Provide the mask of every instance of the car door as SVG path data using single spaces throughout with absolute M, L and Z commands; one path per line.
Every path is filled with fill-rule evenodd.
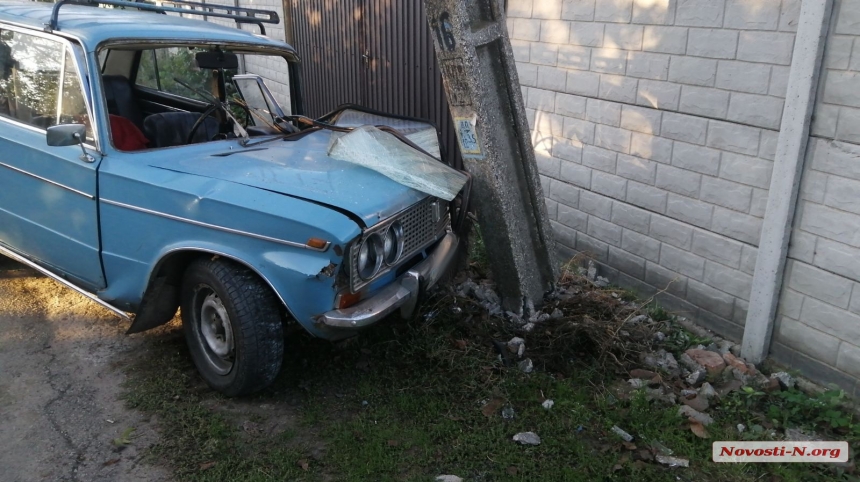
M 60 124 L 83 124 L 87 126 L 86 144 L 94 151 L 92 116 L 80 73 L 86 71 L 81 48 L 66 40 L 42 33 L 0 24 L 0 242 L 91 289 L 103 288 L 105 283 L 100 259 L 97 202 L 97 159 L 82 155 L 81 146 L 49 147 L 46 141 L 46 128 Z

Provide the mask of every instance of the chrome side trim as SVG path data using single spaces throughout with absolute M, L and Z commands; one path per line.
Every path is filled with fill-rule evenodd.
M 4 255 L 35 270 L 59 283 L 64 286 L 82 295 L 105 308 L 126 321 L 131 322 L 132 318 L 126 313 L 102 300 L 96 296 L 80 288 L 36 263 L 0 245 L 0 254 Z
M 50 184 L 82 196 L 88 198 L 86 199 L 95 200 L 95 196 L 59 183 L 43 177 L 18 168 L 5 163 L 0 162 L 0 166 L 7 168 L 14 171 L 28 176 Z
M 226 227 L 202 222 L 140 207 L 106 199 L 101 199 L 101 202 L 111 205 L 161 217 L 202 227 L 262 240 L 323 253 L 329 249 L 331 242 L 327 242 L 323 248 L 314 248 L 305 244 L 280 239 L 248 232 Z

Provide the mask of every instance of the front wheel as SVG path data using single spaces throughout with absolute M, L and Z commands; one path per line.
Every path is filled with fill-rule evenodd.
M 252 393 L 270 385 L 279 372 L 282 364 L 284 351 L 283 330 L 278 302 L 271 290 L 254 272 L 238 264 L 221 259 L 201 259 L 191 264 L 187 270 L 182 285 L 182 313 L 183 327 L 192 358 L 199 372 L 210 387 L 228 396 L 238 396 Z

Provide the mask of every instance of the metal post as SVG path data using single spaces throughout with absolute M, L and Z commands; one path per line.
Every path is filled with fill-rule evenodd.
M 551 251 L 554 245 L 511 46 L 507 33 L 504 10 L 500 0 L 423 0 L 459 143 L 466 167 L 473 177 L 473 196 L 488 256 L 505 309 L 519 313 L 530 303 L 539 304 L 556 279 L 556 268 Z

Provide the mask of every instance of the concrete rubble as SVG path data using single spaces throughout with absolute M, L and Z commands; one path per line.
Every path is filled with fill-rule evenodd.
M 661 349 L 653 353 L 645 355 L 643 359 L 643 363 L 648 366 L 662 370 L 674 376 L 680 376 L 680 369 L 678 363 L 672 354 L 663 349 Z
M 534 366 L 532 360 L 527 358 L 528 359 L 523 360 L 518 363 L 518 368 L 524 373 L 528 374 L 533 372 L 534 368 Z
M 453 475 L 440 475 L 436 477 L 435 481 L 438 482 L 463 482 L 463 480 L 465 480 L 460 477 Z
M 702 427 L 713 424 L 717 416 L 726 417 L 725 412 L 712 409 L 732 393 L 750 387 L 757 391 L 773 392 L 798 387 L 798 382 L 786 372 L 778 372 L 768 376 L 761 373 L 756 366 L 740 357 L 738 345 L 690 323 L 684 318 L 673 317 L 668 321 L 656 321 L 642 311 L 641 301 L 627 300 L 620 291 L 595 290 L 601 283 L 597 266 L 591 262 L 587 269 L 580 268 L 581 278 L 569 284 L 560 286 L 548 294 L 546 311 L 539 311 L 528 303 L 521 314 L 501 311 L 498 296 L 494 296 L 492 283 L 467 279 L 455 288 L 456 295 L 471 298 L 492 316 L 506 320 L 518 335 L 505 342 L 494 342 L 507 358 L 507 366 L 516 368 L 523 373 L 531 373 L 536 369 L 532 358 L 524 358 L 528 342 L 530 357 L 538 359 L 546 348 L 536 336 L 555 334 L 560 326 L 575 325 L 589 319 L 590 313 L 562 311 L 566 306 L 583 306 L 605 299 L 616 310 L 610 332 L 614 342 L 635 338 L 633 354 L 638 359 L 627 358 L 626 363 L 638 361 L 638 366 L 628 367 L 628 375 L 610 386 L 609 404 L 627 399 L 638 390 L 648 399 L 660 404 L 677 407 L 677 413 L 699 437 L 709 437 Z M 674 456 L 671 450 L 664 447 L 656 457 L 656 462 L 672 467 L 689 467 L 688 459 Z M 732 420 L 721 420 L 742 433 L 746 431 L 767 436 L 766 429 L 756 424 L 749 428 Z M 541 440 L 533 431 L 514 435 L 513 440 L 524 445 L 539 445 Z M 632 434 L 614 425 L 610 431 L 628 445 L 635 439 Z M 555 400 L 545 399 L 540 404 L 547 411 L 553 408 Z M 502 413 L 504 419 L 514 419 L 512 409 L 509 417 Z M 698 346 L 691 340 L 703 340 Z M 795 432 L 788 432 L 792 436 L 801 436 Z M 677 331 L 679 324 L 686 331 Z
M 530 445 L 535 446 L 540 445 L 541 439 L 538 435 L 533 432 L 524 432 L 515 434 L 512 440 L 522 445 Z
M 679 408 L 679 415 L 683 417 L 688 418 L 695 421 L 707 426 L 714 422 L 714 419 L 710 415 L 700 412 L 689 406 L 684 405 Z
M 518 337 L 514 337 L 507 343 L 507 347 L 510 352 L 517 355 L 518 359 L 522 357 L 525 351 L 525 339 Z
M 666 465 L 670 467 L 689 467 L 689 460 L 677 457 L 668 456 L 659 454 L 654 458 L 660 463 Z
M 777 372 L 771 374 L 770 378 L 778 380 L 780 384 L 783 389 L 789 389 L 794 388 L 796 384 L 796 380 L 789 374 L 785 372 Z
M 611 431 L 627 442 L 632 442 L 634 439 L 634 437 L 624 430 L 617 426 L 612 426 Z

